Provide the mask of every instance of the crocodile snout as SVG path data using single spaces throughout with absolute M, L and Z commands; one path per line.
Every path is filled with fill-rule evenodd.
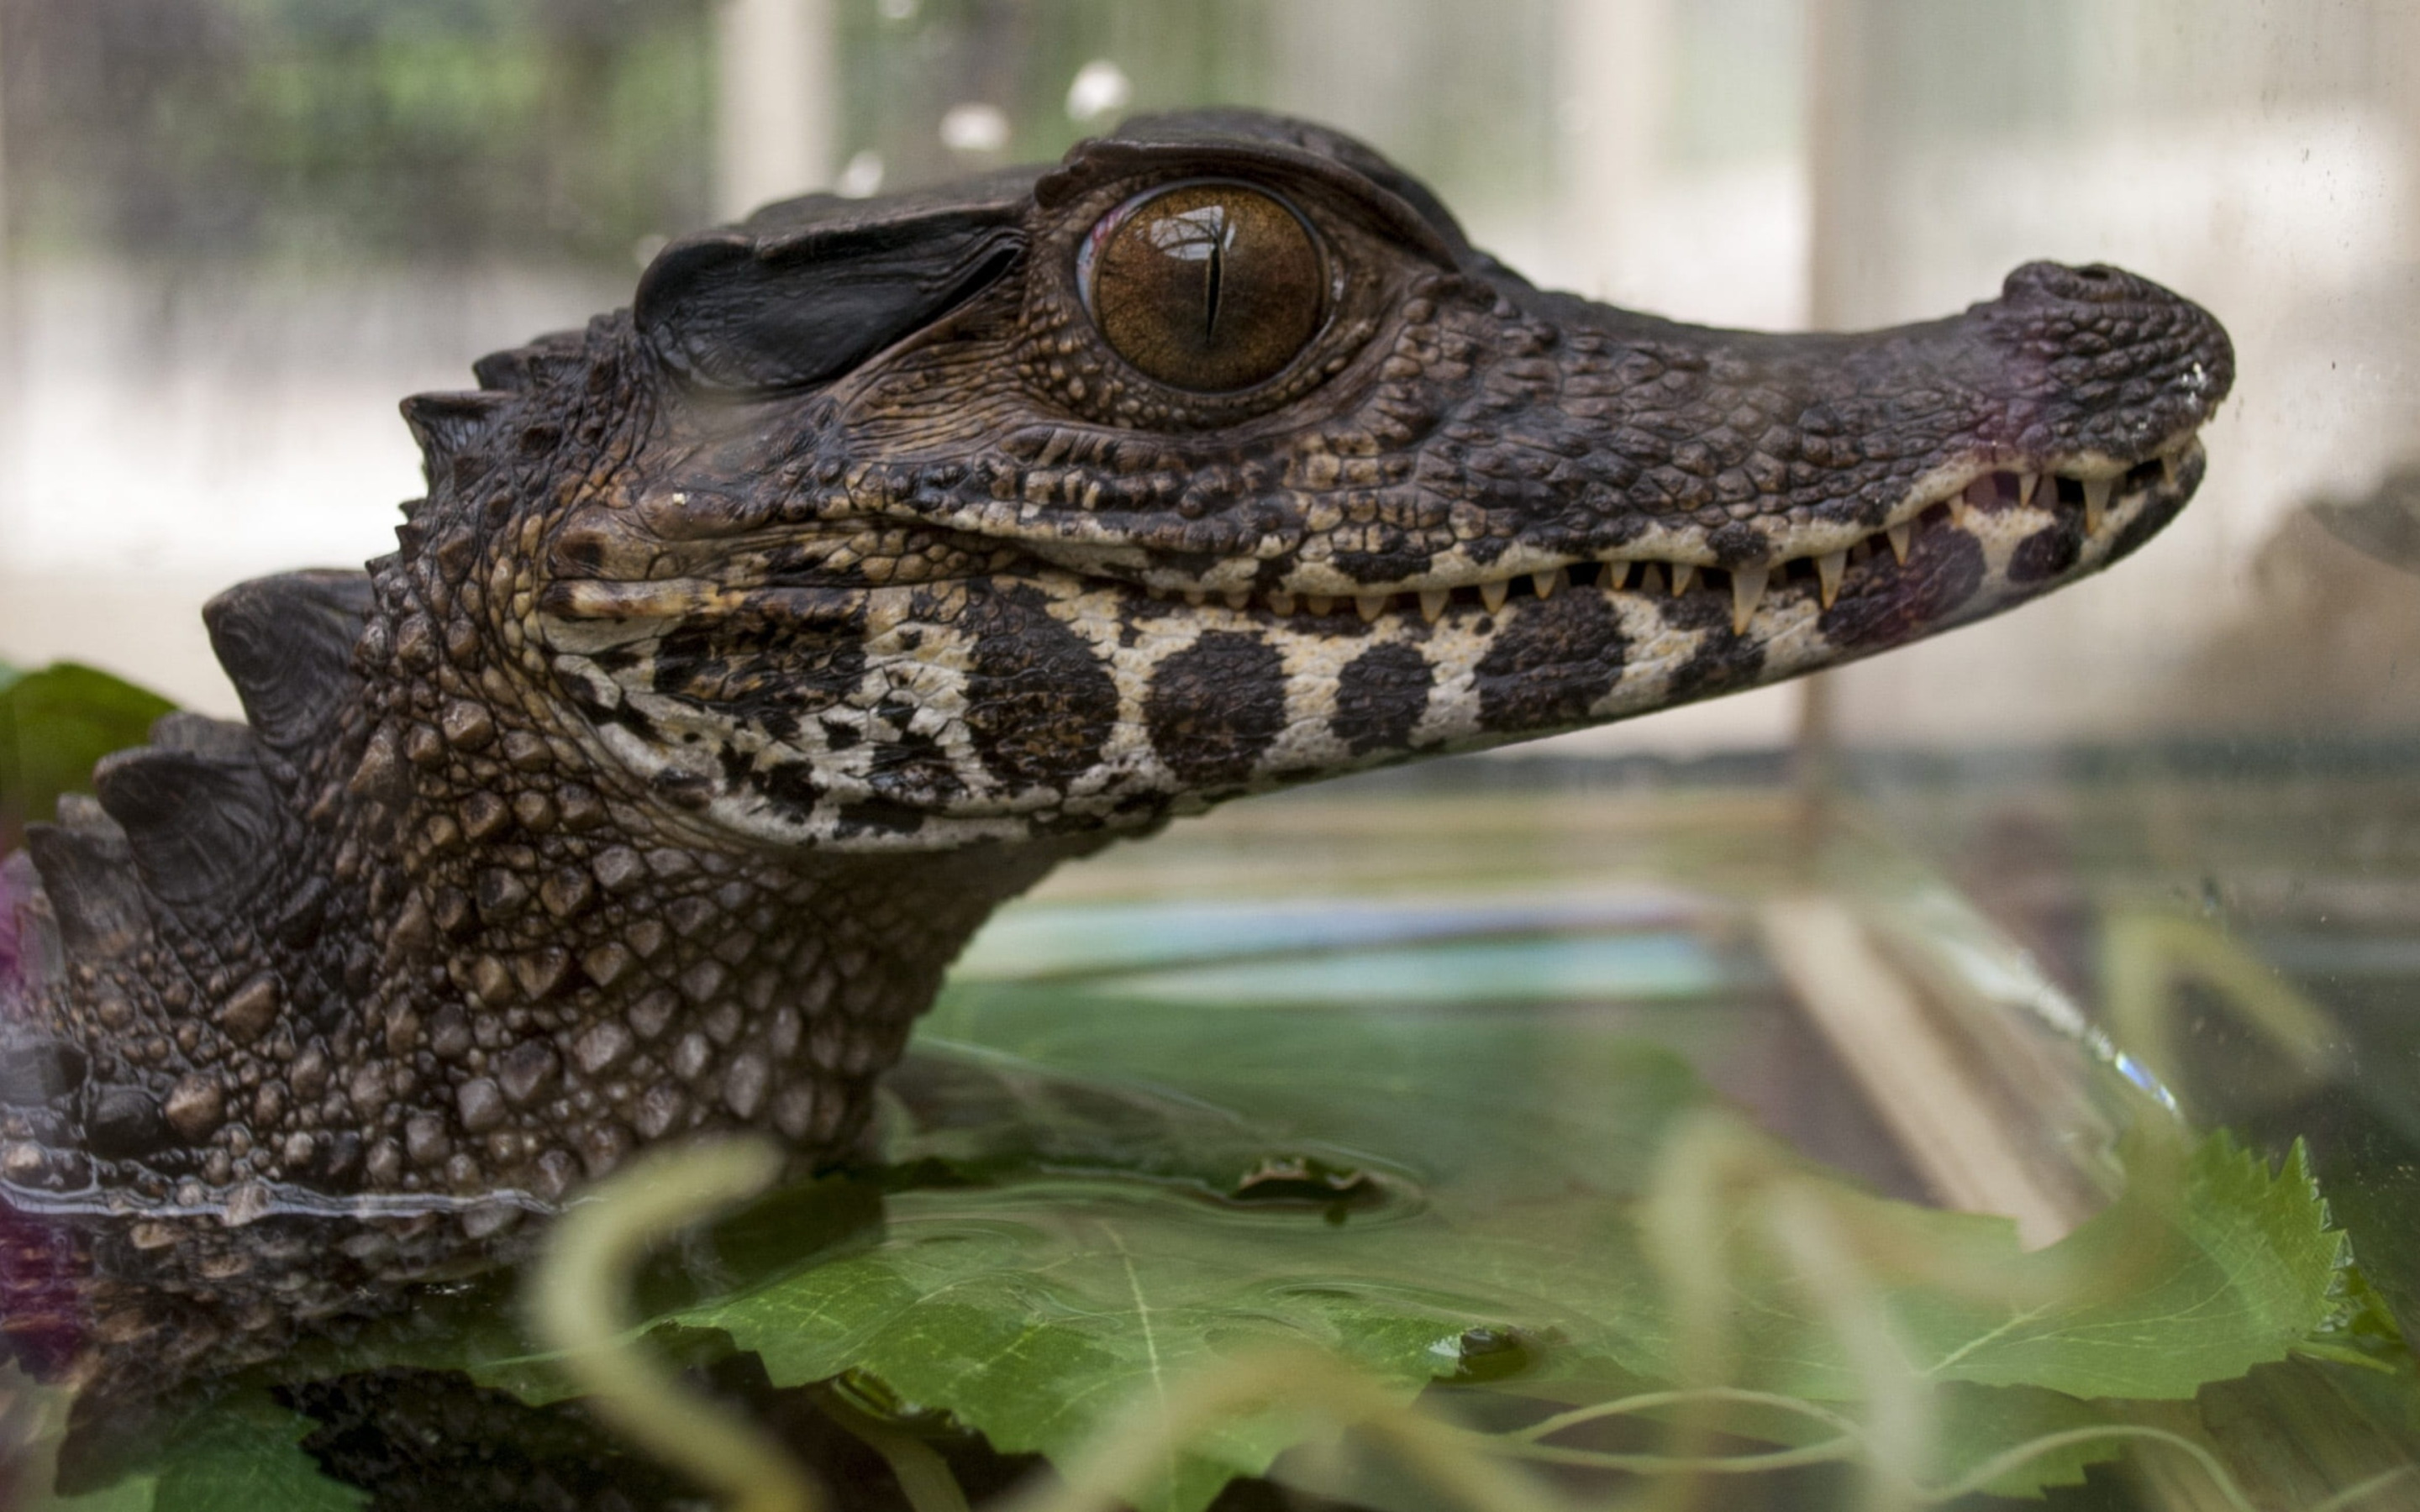
M 2009 273 L 2000 300 L 1971 311 L 1990 334 L 1990 360 L 2005 373 L 2016 444 L 2038 451 L 2055 447 L 2131 465 L 2169 449 L 2208 420 L 2231 388 L 2235 366 L 2232 344 L 2211 312 L 2149 279 L 2102 263 L 2075 267 L 2037 260 Z

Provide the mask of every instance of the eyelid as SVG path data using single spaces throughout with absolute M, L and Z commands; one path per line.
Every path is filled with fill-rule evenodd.
M 1422 190 L 1438 217 L 1433 220 L 1398 191 L 1372 179 L 1367 174 L 1310 149 L 1265 142 L 1249 144 L 1162 141 L 1109 137 L 1078 143 L 1061 166 L 1042 176 L 1032 187 L 1033 203 L 1046 211 L 1059 209 L 1104 184 L 1118 181 L 1134 182 L 1152 171 L 1167 172 L 1173 152 L 1195 170 L 1190 180 L 1235 181 L 1280 197 L 1300 211 L 1295 196 L 1275 190 L 1272 180 L 1295 185 L 1348 217 L 1365 222 L 1388 242 L 1450 271 L 1460 267 L 1470 250 L 1458 226 Z

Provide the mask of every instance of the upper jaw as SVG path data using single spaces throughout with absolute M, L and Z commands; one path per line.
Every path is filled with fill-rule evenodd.
M 1862 556 L 1903 551 L 1928 517 L 2007 511 L 2046 523 L 2066 511 L 2084 548 L 2142 515 L 2118 506 L 2136 495 L 2158 503 L 2198 470 L 2196 435 L 2232 381 L 2232 354 L 2217 323 L 2189 302 L 2126 274 L 2032 265 L 2012 274 L 2003 297 L 1945 320 L 1862 335 L 1770 336 L 1691 328 L 1529 289 L 1509 274 L 1426 279 L 1313 412 L 1235 430 L 1143 437 L 1113 426 L 1036 417 L 984 449 L 876 454 L 807 514 L 826 529 L 853 520 L 952 536 L 969 547 L 940 576 L 977 575 L 984 559 L 1026 560 L 1136 592 L 1281 615 L 1418 613 L 1434 624 L 1458 599 L 1490 610 L 1510 597 L 1575 586 L 1710 588 L 1735 597 L 1743 629 L 1765 589 L 1805 579 L 1827 607 Z M 675 490 L 665 529 L 719 535 L 718 515 Z M 835 588 L 862 593 L 907 578 L 815 574 Z M 755 497 L 753 485 L 725 479 L 734 497 Z
M 1375 615 L 1396 596 L 1426 601 L 1557 573 L 1585 580 L 1646 571 L 1834 579 L 1845 554 L 1886 544 L 1935 509 L 2028 503 L 2047 483 L 2089 526 L 2107 519 L 2116 500 L 2175 477 L 2233 378 L 2226 335 L 2203 310 L 2145 281 L 2117 271 L 2029 265 L 2011 274 L 2002 297 L 1947 319 L 1862 335 L 1770 336 L 1692 328 L 1528 289 L 1505 274 L 1488 316 L 1466 310 L 1459 332 L 1473 378 L 1457 393 L 1396 391 L 1385 413 L 1424 407 L 1433 419 L 1422 434 L 1372 446 L 1373 427 L 1345 406 L 1345 423 L 1262 439 L 1262 484 L 1204 517 L 1047 505 L 979 526 L 1061 567 L 1156 592 L 1252 604 L 1335 600 Z M 1399 333 L 1388 365 L 1415 372 L 1449 324 Z
M 1869 563 L 1904 563 L 1929 532 L 1947 528 L 1976 535 L 2010 537 L 2055 530 L 2073 538 L 2066 552 L 2076 571 L 2103 565 L 2181 508 L 2199 481 L 2205 459 L 2196 433 L 2189 431 L 2134 463 L 2101 452 L 2044 457 L 2039 466 L 1992 467 L 1978 462 L 1945 467 L 1926 475 L 1871 529 L 1821 522 L 1793 536 L 1776 537 L 1771 556 L 1725 563 L 1701 533 L 1675 531 L 1642 534 L 1618 548 L 1584 556 L 1515 547 L 1484 567 L 1427 573 L 1402 586 L 1349 582 L 1311 565 L 1296 567 L 1272 585 L 1254 579 L 1258 562 L 1242 558 L 1198 574 L 1147 562 L 1138 568 L 1117 560 L 1125 553 L 1052 549 L 1051 543 L 1034 543 L 1034 554 L 1086 578 L 1121 581 L 1151 597 L 1287 619 L 1348 616 L 1371 623 L 1390 615 L 1417 615 L 1431 625 L 1458 610 L 1492 612 L 1521 597 L 1544 599 L 1572 589 L 1659 598 L 1708 593 L 1729 601 L 1734 632 L 1746 633 L 1769 596 L 1803 590 L 1820 609 L 1829 610 Z

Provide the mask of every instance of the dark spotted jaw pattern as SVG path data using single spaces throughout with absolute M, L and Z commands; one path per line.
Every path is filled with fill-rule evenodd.
M 2195 305 L 2118 270 L 2030 264 L 1961 316 L 1865 335 L 1771 336 L 1687 327 L 1537 290 L 1470 246 L 1434 195 L 1355 142 L 1297 121 L 1218 112 L 1132 123 L 1058 165 L 876 202 L 795 201 L 666 248 L 627 310 L 477 363 L 480 390 L 407 401 L 430 485 L 369 573 L 295 573 L 230 589 L 205 614 L 250 724 L 170 716 L 8 862 L 27 980 L 1 988 L 0 1277 L 0 1342 L 107 1393 L 277 1354 L 308 1319 L 389 1304 L 398 1284 L 511 1252 L 541 1215 L 647 1145 L 720 1131 L 766 1132 L 811 1167 L 858 1148 L 876 1086 L 963 943 L 999 903 L 1110 839 L 1251 791 L 1634 716 L 1837 664 L 2003 609 L 2116 562 L 2174 517 L 2203 475 L 2196 436 L 2232 382 L 2226 334 Z
M 1021 838 L 1036 825 L 1141 824 L 1241 794 L 1419 755 L 1465 750 L 1648 713 L 1838 664 L 1983 617 L 2106 565 L 2133 550 L 2179 511 L 2201 478 L 2204 454 L 2190 437 L 2149 461 L 2120 470 L 2055 459 L 2044 471 L 1947 473 L 1840 548 L 1753 567 L 1633 554 L 1557 563 L 1468 584 L 1350 594 L 1138 585 L 1031 563 L 1012 580 L 853 593 L 849 618 L 867 626 L 852 682 L 814 720 L 751 725 L 666 691 L 689 674 L 678 646 L 652 635 L 597 655 L 567 650 L 557 665 L 644 724 L 652 741 L 605 724 L 632 764 L 661 773 L 701 772 L 714 793 L 702 810 L 734 828 L 782 841 L 882 849 Z M 925 750 L 951 774 L 946 790 L 906 788 L 894 752 L 922 728 L 933 735 Z M 786 807 L 764 776 L 787 757 L 808 764 L 795 791 L 811 807 Z M 628 630 L 629 594 L 611 599 L 611 634 Z M 566 620 L 552 633 L 571 645 L 597 627 Z M 711 749 L 716 766 L 683 767 L 681 752 Z M 734 748 L 751 753 L 739 780 L 724 779 Z M 680 602 L 705 611 L 706 591 L 679 583 Z M 979 712 L 1006 701 L 1016 712 L 987 724 Z

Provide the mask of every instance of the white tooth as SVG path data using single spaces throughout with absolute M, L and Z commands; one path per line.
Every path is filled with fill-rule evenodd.
M 1242 610 L 1248 607 L 1250 597 L 1250 591 L 1242 589 L 1226 590 L 1222 594 L 1224 602 L 1230 609 Z
M 1660 563 L 1650 562 L 1644 564 L 1637 590 L 1644 595 L 1652 596 L 1665 592 L 1665 576 Z
M 1334 595 L 1317 594 L 1307 594 L 1304 600 L 1308 611 L 1314 616 L 1326 616 L 1333 611 L 1336 601 Z
M 2159 458 L 2163 471 L 2164 482 L 2173 486 L 2178 481 L 2178 466 L 2176 455 L 2172 453 L 2163 453 Z
M 1847 564 L 1847 553 L 1842 550 L 1820 555 L 1816 560 L 1821 584 L 1821 602 L 1825 609 L 1832 607 L 1838 596 Z
M 1906 562 L 1909 553 L 1913 531 L 1911 522 L 1902 522 L 1885 528 L 1885 532 L 1897 562 L 1902 564 Z
M 1958 494 L 1954 494 L 1945 501 L 1950 521 L 1954 526 L 1964 527 L 1969 507 L 1962 492 Z
M 2020 506 L 2030 506 L 2041 475 L 2032 471 L 2019 471 L 2018 475 L 2018 502 Z
M 2106 478 L 2086 479 L 2083 484 L 2085 498 L 2085 517 L 2087 534 L 2098 533 L 2104 522 L 2114 481 Z
M 1357 594 L 1355 599 L 1357 610 L 1362 620 L 1366 622 L 1374 621 L 1387 608 L 1390 595 L 1386 594 Z
M 1205 604 L 1207 595 L 1205 591 L 1198 589 L 1188 589 L 1184 591 L 1184 596 L 1188 605 L 1199 608 Z
M 1633 563 L 1626 560 L 1617 559 L 1602 563 L 1599 586 L 1609 593 L 1625 589 Z
M 1482 603 L 1491 614 L 1501 609 L 1509 594 L 1510 584 L 1509 579 L 1481 582 L 1479 589 Z
M 1531 574 L 1531 581 L 1534 594 L 1541 600 L 1551 598 L 1558 590 L 1566 585 L 1568 579 L 1566 570 L 1559 566 L 1550 571 Z
M 1769 569 L 1759 567 L 1733 569 L 1731 576 L 1733 603 L 1733 618 L 1735 633 L 1745 633 L 1765 592 Z
M 1269 606 L 1273 612 L 1281 616 L 1292 616 L 1295 610 L 1295 596 L 1290 593 L 1271 592 L 1268 596 Z
M 1694 581 L 1699 569 L 1696 563 L 1677 563 L 1672 565 L 1670 596 L 1679 597 L 1687 591 Z
M 1419 599 L 1423 618 L 1427 623 L 1434 624 L 1441 617 L 1450 599 L 1450 590 L 1435 589 L 1419 591 Z

